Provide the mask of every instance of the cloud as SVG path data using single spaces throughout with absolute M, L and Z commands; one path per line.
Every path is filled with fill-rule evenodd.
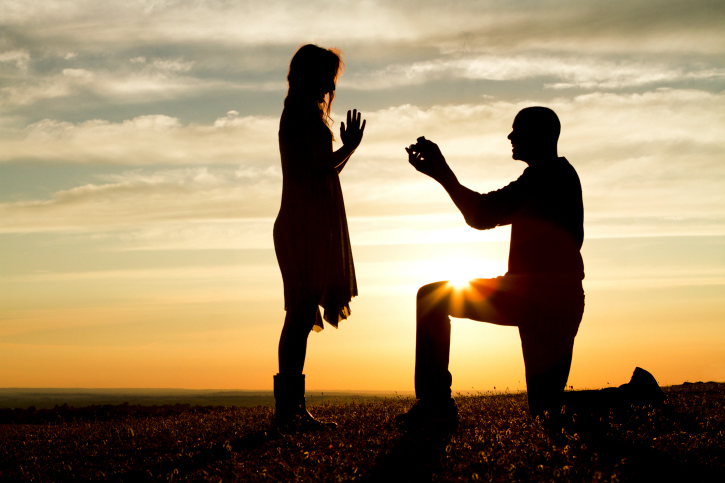
M 0 63 L 7 64 L 13 64 L 18 69 L 23 72 L 26 72 L 28 65 L 30 61 L 30 55 L 27 51 L 23 50 L 14 50 L 0 53 Z
M 584 42 L 588 49 L 594 46 L 623 48 L 690 51 L 722 50 L 723 6 L 718 0 L 634 0 L 626 3 L 564 0 L 549 2 L 514 1 L 510 2 L 457 1 L 442 3 L 433 1 L 363 2 L 312 0 L 304 3 L 282 0 L 228 2 L 224 1 L 110 1 L 101 3 L 90 1 L 41 0 L 25 2 L 5 1 L 0 8 L 0 21 L 6 25 L 17 25 L 38 39 L 61 38 L 65 41 L 85 39 L 92 44 L 121 46 L 154 42 L 212 42 L 218 44 L 293 44 L 322 37 L 340 42 L 379 41 L 431 42 L 451 48 L 486 46 L 494 47 L 532 45 L 576 48 Z
M 153 62 L 153 66 L 163 71 L 180 72 L 187 72 L 191 69 L 195 62 L 186 62 L 181 59 L 155 59 Z
M 160 223 L 194 223 L 200 220 L 212 221 L 272 217 L 278 201 L 281 184 L 281 172 L 271 169 L 257 171 L 255 176 L 238 176 L 234 170 L 211 170 L 205 167 L 151 171 L 135 170 L 101 177 L 101 183 L 88 184 L 56 192 L 51 199 L 9 203 L 0 203 L 0 232 L 76 231 L 128 229 L 129 227 L 154 226 Z
M 131 65 L 141 65 L 137 70 L 94 70 L 82 68 L 64 68 L 58 73 L 47 75 L 29 75 L 24 77 L 21 82 L 13 82 L 0 89 L 0 102 L 7 107 L 29 105 L 43 100 L 64 97 L 97 97 L 110 104 L 147 102 L 157 100 L 172 99 L 221 88 L 244 88 L 244 85 L 238 85 L 215 79 L 202 79 L 189 74 L 195 62 L 178 59 L 153 59 L 150 63 L 140 62 L 138 57 L 130 60 Z
M 303 3 L 281 0 L 272 0 L 261 4 L 252 0 L 236 2 L 214 1 L 197 2 L 193 1 L 154 2 L 152 8 L 147 1 L 109 1 L 102 4 L 88 0 L 70 2 L 48 0 L 43 2 L 29 2 L 25 5 L 14 3 L 0 9 L 0 19 L 4 19 L 6 24 L 18 25 L 42 39 L 62 37 L 64 41 L 85 39 L 96 44 L 124 46 L 147 42 L 198 42 L 211 40 L 218 44 L 237 43 L 241 42 L 258 44 L 299 42 L 300 37 L 309 37 L 312 31 L 339 38 L 355 39 L 376 37 L 393 38 L 405 38 L 411 29 L 400 14 L 377 2 L 330 2 L 319 0 Z M 95 19 L 95 24 L 89 26 L 88 19 Z
M 100 181 L 55 193 L 50 199 L 0 204 L 0 231 L 89 230 L 176 223 L 235 222 L 252 219 L 272 219 L 280 205 L 281 177 L 276 136 L 278 119 L 270 117 L 241 116 L 233 110 L 209 125 L 185 124 L 169 116 L 145 116 L 118 123 L 95 121 L 75 124 L 46 120 L 27 127 L 17 144 L 9 140 L 5 161 L 35 160 L 136 165 L 140 168 L 102 177 Z M 720 233 L 725 219 L 725 196 L 722 191 L 725 118 L 725 93 L 665 89 L 639 94 L 594 93 L 569 99 L 563 97 L 546 104 L 559 114 L 563 127 L 559 151 L 575 165 L 582 181 L 589 233 L 605 236 L 613 234 L 696 233 Z M 519 176 L 525 165 L 510 160 L 510 145 L 506 138 L 515 112 L 533 103 L 487 100 L 479 104 L 434 106 L 425 110 L 408 104 L 365 114 L 368 124 L 364 141 L 341 176 L 348 215 L 356 219 L 381 219 L 380 232 L 391 233 L 383 220 L 402 217 L 434 215 L 459 217 L 444 190 L 409 166 L 403 148 L 422 134 L 438 143 L 462 183 L 482 193 L 498 188 Z M 158 169 L 160 163 L 191 165 L 186 168 Z
M 63 70 L 61 75 L 73 78 L 85 80 L 92 80 L 94 76 L 92 72 L 84 69 L 74 69 L 68 68 Z
M 348 57 L 348 72 L 342 77 L 341 87 L 363 91 L 396 90 L 402 96 L 409 96 L 405 88 L 445 81 L 461 92 L 472 81 L 529 81 L 554 92 L 572 89 L 609 90 L 691 86 L 713 90 L 721 89 L 725 73 L 720 60 L 725 51 L 721 33 L 725 26 L 722 4 L 714 0 L 609 2 L 558 0 L 552 2 L 402 1 L 330 2 L 319 0 L 295 3 L 290 0 L 248 1 L 111 1 L 107 2 L 46 0 L 26 2 L 6 1 L 0 7 L 0 24 L 4 33 L 0 48 L 0 107 L 13 113 L 18 122 L 42 119 L 50 109 L 74 120 L 97 118 L 102 111 L 137 109 L 133 114 L 147 113 L 143 106 L 186 102 L 168 114 L 196 119 L 199 104 L 222 103 L 221 97 L 240 99 L 239 105 L 253 105 L 248 112 L 268 114 L 278 109 L 267 102 L 263 109 L 256 93 L 278 92 L 281 98 L 285 89 L 285 71 L 293 50 L 306 41 L 341 47 Z M 439 103 L 438 94 L 430 87 L 431 104 Z M 203 111 L 206 121 L 213 114 Z
M 722 234 L 725 200 L 721 187 L 725 169 L 721 161 L 725 155 L 725 145 L 720 134 L 725 127 L 725 95 L 689 90 L 658 90 L 641 94 L 594 94 L 556 99 L 546 104 L 559 114 L 563 128 L 558 150 L 576 166 L 582 181 L 589 234 L 600 236 L 646 234 Z M 476 105 L 435 106 L 427 110 L 405 105 L 368 114 L 367 137 L 342 176 L 349 216 L 371 216 L 376 213 L 394 215 L 456 212 L 444 191 L 406 166 L 402 148 L 421 134 L 438 143 L 463 184 L 481 192 L 497 189 L 518 176 L 524 166 L 510 161 L 510 146 L 506 138 L 514 115 L 519 109 L 534 104 L 531 100 L 515 103 L 491 101 Z
M 713 53 L 722 52 L 724 44 L 717 34 L 725 23 L 722 4 L 714 0 L 698 0 L 691 2 L 676 0 L 614 2 L 580 1 L 529 2 L 530 1 L 507 2 L 498 8 L 492 8 L 489 3 L 472 14 L 464 29 L 458 30 L 458 38 L 450 38 L 443 41 L 450 51 L 465 48 L 471 50 L 504 49 L 525 49 L 545 51 L 604 53 L 666 53 L 670 55 L 684 52 Z
M 725 80 L 725 68 L 707 65 L 679 66 L 653 60 L 647 62 L 630 60 L 617 61 L 598 58 L 542 54 L 512 55 L 456 55 L 407 64 L 391 65 L 379 70 L 341 78 L 341 86 L 364 90 L 388 88 L 415 84 L 419 85 L 442 79 L 465 79 L 507 81 L 541 77 L 561 80 L 545 84 L 548 88 L 561 89 L 577 87 L 588 89 L 619 89 L 628 87 L 677 82 L 689 80 Z
M 166 164 L 268 163 L 279 158 L 276 140 L 278 120 L 264 117 L 228 115 L 218 119 L 213 125 L 182 125 L 178 118 L 161 115 L 145 115 L 118 123 L 101 120 L 93 120 L 80 123 L 73 123 L 46 119 L 32 124 L 23 129 L 9 129 L 2 132 L 4 149 L 0 157 L 0 161 L 15 162 L 26 160 L 67 163 L 96 163 L 132 165 Z

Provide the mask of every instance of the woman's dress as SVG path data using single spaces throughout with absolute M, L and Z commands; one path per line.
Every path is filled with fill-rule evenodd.
M 317 104 L 297 104 L 288 101 L 280 121 L 279 140 L 283 177 L 283 190 L 280 210 L 274 226 L 274 245 L 284 284 L 285 310 L 310 310 L 312 306 L 316 312 L 315 331 L 324 329 L 318 306 L 323 306 L 325 320 L 335 327 L 350 315 L 349 301 L 358 294 L 344 203 L 338 173 L 333 164 L 332 134 L 320 118 Z

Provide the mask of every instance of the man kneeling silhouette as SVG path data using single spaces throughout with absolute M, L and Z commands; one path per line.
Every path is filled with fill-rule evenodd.
M 474 279 L 463 290 L 445 282 L 432 283 L 419 289 L 417 296 L 417 313 L 415 388 L 418 401 L 408 413 L 398 416 L 398 423 L 409 429 L 428 425 L 456 426 L 458 419 L 457 407 L 451 396 L 452 377 L 448 369 L 451 331 L 450 316 L 518 328 L 524 357 L 529 408 L 533 416 L 560 411 L 571 364 L 574 341 L 584 310 L 584 295 L 582 284 L 584 269 L 580 250 L 583 243 L 583 209 L 581 185 L 576 171 L 566 159 L 558 156 L 557 145 L 561 124 L 553 110 L 542 107 L 530 107 L 522 110 L 515 117 L 509 138 L 512 145 L 513 159 L 524 161 L 528 166 L 517 180 L 496 191 L 480 194 L 461 185 L 436 144 L 422 137 L 407 149 L 409 162 L 419 171 L 438 181 L 445 189 L 470 226 L 477 229 L 488 229 L 511 224 L 511 233 L 508 272 L 503 276 L 492 279 Z

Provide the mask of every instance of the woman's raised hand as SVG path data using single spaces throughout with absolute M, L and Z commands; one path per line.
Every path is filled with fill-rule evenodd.
M 358 113 L 356 109 L 352 111 L 348 110 L 347 115 L 347 124 L 342 121 L 340 128 L 340 136 L 344 145 L 355 150 L 362 140 L 362 138 L 366 123 L 366 121 L 361 119 L 361 113 Z

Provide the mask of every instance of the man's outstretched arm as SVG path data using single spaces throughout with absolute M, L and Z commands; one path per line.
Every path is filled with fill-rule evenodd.
M 448 165 L 438 146 L 433 142 L 421 137 L 416 144 L 406 148 L 409 156 L 409 162 L 415 169 L 439 182 L 447 192 L 470 226 L 480 229 L 492 228 L 494 226 L 481 226 L 477 221 L 482 195 L 460 184 L 456 176 Z

